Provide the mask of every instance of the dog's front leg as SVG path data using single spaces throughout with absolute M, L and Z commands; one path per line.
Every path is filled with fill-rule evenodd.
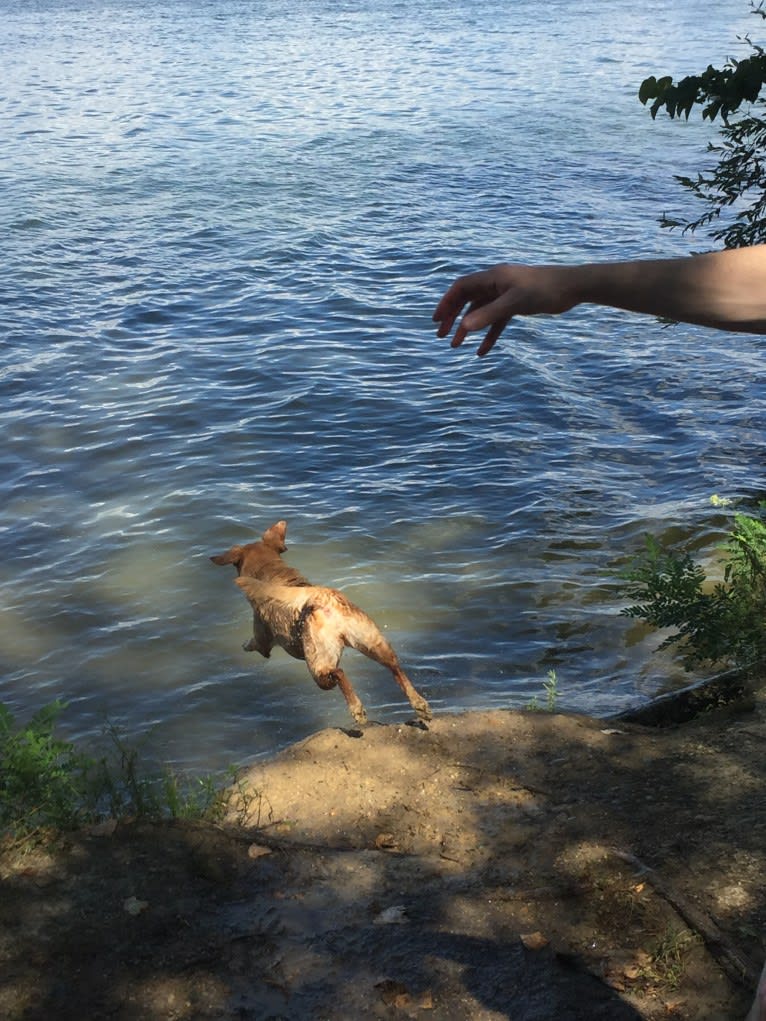
M 254 613 L 253 624 L 253 637 L 243 644 L 244 651 L 256 651 L 268 659 L 274 644 L 274 639 L 272 631 L 265 623 L 259 615 Z

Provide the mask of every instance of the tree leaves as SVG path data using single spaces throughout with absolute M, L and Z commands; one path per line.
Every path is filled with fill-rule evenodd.
M 722 122 L 719 144 L 710 143 L 706 151 L 718 161 L 711 168 L 692 176 L 677 176 L 676 180 L 706 207 L 698 217 L 685 220 L 666 215 L 660 221 L 662 226 L 691 232 L 712 227 L 709 232 L 712 238 L 730 248 L 766 242 L 766 94 L 766 51 L 746 37 L 752 53 L 743 60 L 728 59 L 721 69 L 709 65 L 704 72 L 674 81 L 672 76 L 650 76 L 641 83 L 638 96 L 643 105 L 648 105 L 652 118 L 664 109 L 671 118 L 688 118 L 695 107 L 701 108 L 703 119 Z M 753 13 L 766 20 L 766 10 L 760 5 L 751 7 Z
M 638 601 L 621 611 L 624 616 L 641 619 L 654 627 L 675 629 L 659 648 L 681 644 L 686 670 L 706 663 L 732 665 L 747 668 L 766 664 L 766 510 L 761 505 L 759 516 L 735 515 L 734 525 L 725 548 L 727 559 L 722 582 L 711 583 L 703 570 L 687 553 L 665 548 L 652 536 L 647 536 L 645 549 L 624 575 L 626 597 Z
M 741 61 L 730 61 L 721 70 L 709 65 L 701 75 L 689 75 L 675 82 L 671 76 L 656 77 L 651 76 L 643 81 L 639 89 L 639 99 L 644 106 L 652 99 L 650 111 L 653 120 L 663 107 L 671 118 L 684 116 L 687 120 L 694 106 L 702 106 L 703 119 L 713 120 L 719 115 L 724 121 L 745 102 L 753 103 L 758 99 L 766 79 L 766 55 L 760 48 L 756 48 L 754 55 Z

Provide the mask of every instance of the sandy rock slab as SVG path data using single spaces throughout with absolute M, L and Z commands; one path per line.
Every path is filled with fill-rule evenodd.
M 119 1021 L 432 1018 L 439 1021 L 560 1021 L 570 1019 L 726 1021 L 744 1018 L 766 948 L 766 834 L 764 712 L 760 701 L 750 712 L 716 714 L 663 730 L 568 715 L 504 711 L 443 715 L 427 726 L 370 725 L 362 731 L 325 730 L 242 772 L 233 789 L 230 817 L 224 825 L 126 823 L 70 836 L 24 856 L 0 854 L 0 1017 L 21 1021 L 115 1018 Z

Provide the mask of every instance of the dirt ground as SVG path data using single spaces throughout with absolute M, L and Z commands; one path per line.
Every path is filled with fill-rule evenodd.
M 226 825 L 121 823 L 70 836 L 35 852 L 5 854 L 0 863 L 0 1017 L 15 1021 L 223 1019 L 431 1019 L 435 1021 L 685 1019 L 720 1021 L 744 1018 L 766 948 L 766 698 L 761 690 L 750 703 L 709 710 L 687 723 L 659 729 L 632 722 L 543 713 L 494 711 L 440 716 L 429 727 L 371 724 L 364 732 L 325 730 L 242 774 Z

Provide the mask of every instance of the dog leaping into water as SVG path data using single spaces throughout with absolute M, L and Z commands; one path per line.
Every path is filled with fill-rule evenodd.
M 337 590 L 313 585 L 297 571 L 284 563 L 280 556 L 285 550 L 286 522 L 280 521 L 266 530 L 259 542 L 231 547 L 227 552 L 210 558 L 215 564 L 235 566 L 238 576 L 235 580 L 249 601 L 253 610 L 253 636 L 243 647 L 248 651 L 256 651 L 268 659 L 274 646 L 278 645 L 295 658 L 304 660 L 317 685 L 325 691 L 339 686 L 355 722 L 360 725 L 367 722 L 366 712 L 349 679 L 339 665 L 344 648 L 350 647 L 388 668 L 420 719 L 427 722 L 432 715 L 427 702 L 416 690 L 402 669 L 395 652 L 372 619 Z

